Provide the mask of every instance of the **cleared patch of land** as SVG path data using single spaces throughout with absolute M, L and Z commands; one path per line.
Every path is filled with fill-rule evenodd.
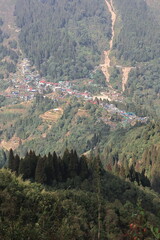
M 63 109 L 61 108 L 56 108 L 58 109 L 53 109 L 48 111 L 43 114 L 40 115 L 40 118 L 42 118 L 44 122 L 45 121 L 55 123 L 60 119 L 63 114 Z
M 84 117 L 82 116 L 86 117 L 89 117 L 91 115 L 89 115 L 87 110 L 79 109 L 78 108 L 78 113 L 76 114 L 77 118 L 79 116 L 80 117 Z
M 15 113 L 20 114 L 25 114 L 27 112 L 28 108 L 31 104 L 31 102 L 25 102 L 18 104 L 10 105 L 0 108 L 0 113 L 6 115 L 4 114 L 12 113 L 17 114 Z
M 5 148 L 3 149 L 10 150 L 12 148 L 14 150 L 19 147 L 21 139 L 18 137 L 15 136 L 13 137 L 8 141 L 2 140 L 0 144 L 0 147 Z

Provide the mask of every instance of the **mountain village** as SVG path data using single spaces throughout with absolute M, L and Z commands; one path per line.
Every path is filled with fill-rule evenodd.
M 26 57 L 19 63 L 18 68 L 16 73 L 14 73 L 10 81 L 10 87 L 5 91 L 0 93 L 0 94 L 8 98 L 13 98 L 13 105 L 20 101 L 26 101 L 33 100 L 37 94 L 41 94 L 45 97 L 47 96 L 57 101 L 63 100 L 65 98 L 70 96 L 74 96 L 82 99 L 93 104 L 98 104 L 100 99 L 100 105 L 110 114 L 111 118 L 101 118 L 104 122 L 114 128 L 117 124 L 113 121 L 111 121 L 112 116 L 116 114 L 118 116 L 118 120 L 124 127 L 128 124 L 134 125 L 137 122 L 146 123 L 149 119 L 146 117 L 139 117 L 132 113 L 128 113 L 119 109 L 113 104 L 108 103 L 114 101 L 123 102 L 123 96 L 119 93 L 112 89 L 107 90 L 109 91 L 103 92 L 97 96 L 92 94 L 88 91 L 81 92 L 75 89 L 76 83 L 78 81 L 60 81 L 57 83 L 52 82 L 48 82 L 46 79 L 41 77 L 37 70 L 35 70 L 33 66 L 32 68 L 30 62 Z M 91 85 L 95 85 L 92 80 L 88 80 L 87 84 Z

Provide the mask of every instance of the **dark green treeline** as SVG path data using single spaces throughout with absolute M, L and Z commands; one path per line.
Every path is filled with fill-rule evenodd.
M 62 158 L 58 157 L 56 153 L 54 152 L 53 154 L 49 153 L 48 156 L 36 156 L 34 152 L 35 151 L 29 151 L 24 158 L 20 159 L 18 155 L 14 156 L 12 148 L 9 153 L 9 158 L 8 167 L 18 175 L 22 175 L 24 180 L 25 179 L 30 179 L 34 181 L 38 182 L 42 184 L 52 185 L 54 181 L 55 182 L 64 182 L 68 179 L 73 179 L 77 177 L 79 177 L 82 181 L 85 179 L 89 178 L 91 176 L 91 172 L 88 167 L 87 160 L 84 156 L 78 157 L 76 151 L 71 150 L 70 153 L 67 148 Z

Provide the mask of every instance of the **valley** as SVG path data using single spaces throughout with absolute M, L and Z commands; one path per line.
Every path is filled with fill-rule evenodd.
M 158 0 L 51 0 L 0 0 L 0 200 L 0 239 L 7 240 L 54 240 L 144 240 L 160 240 L 160 82 L 160 25 L 159 20 L 160 6 Z
M 149 121 L 149 117 L 144 114 L 137 115 L 136 111 L 130 111 L 130 108 L 126 109 L 127 101 L 123 94 L 125 92 L 130 72 L 136 68 L 118 65 L 112 63 L 111 54 L 115 39 L 115 28 L 117 17 L 116 9 L 114 6 L 114 1 L 105 1 L 105 2 L 111 17 L 111 36 L 109 42 L 109 50 L 104 52 L 105 58 L 105 63 L 100 65 L 103 73 L 106 79 L 107 85 L 102 86 L 98 81 L 94 75 L 95 70 L 90 72 L 90 78 L 86 78 L 80 81 L 78 79 L 74 80 L 52 81 L 50 78 L 43 76 L 41 72 L 35 64 L 26 57 L 21 56 L 17 64 L 17 72 L 10 74 L 10 85 L 5 91 L 1 91 L 0 95 L 5 98 L 8 102 L 14 104 L 9 108 L 14 110 L 21 102 L 29 103 L 30 108 L 35 105 L 35 100 L 40 96 L 45 99 L 46 98 L 57 104 L 55 108 L 52 107 L 46 111 L 39 112 L 36 116 L 39 122 L 35 129 L 35 133 L 21 134 L 26 136 L 22 138 L 21 135 L 14 130 L 14 134 L 6 138 L 6 134 L 8 126 L 16 126 L 18 118 L 14 117 L 12 124 L 4 126 L 4 121 L 2 121 L 1 128 L 2 133 L 1 136 L 1 147 L 8 150 L 13 143 L 13 149 L 17 149 L 28 142 L 38 139 L 47 139 L 50 129 L 60 121 L 63 117 L 64 112 L 67 105 L 74 97 L 77 102 L 83 102 L 84 106 L 88 104 L 95 105 L 99 111 L 104 111 L 103 115 L 100 115 L 97 121 L 101 121 L 113 130 L 120 127 L 133 126 L 138 123 L 145 124 Z M 122 81 L 121 86 L 121 91 L 113 88 L 110 82 L 111 75 L 109 70 L 114 67 L 120 69 Z M 18 113 L 23 120 L 28 113 L 29 107 L 23 110 L 24 114 Z M 10 29 L 14 33 L 22 34 L 18 28 L 11 26 Z M 120 104 L 124 105 L 122 109 L 117 107 Z M 63 142 L 63 134 L 60 138 Z M 8 26 L 12 25 L 8 22 L 7 22 Z M 4 113 L 9 112 L 4 110 Z M 98 79 L 101 80 L 102 76 Z
M 103 109 L 104 113 L 103 115 L 97 118 L 97 121 L 101 121 L 112 129 L 116 129 L 120 125 L 124 127 L 128 125 L 134 125 L 138 122 L 143 124 L 147 124 L 148 118 L 146 117 L 139 117 L 134 113 L 127 113 L 124 109 L 123 111 L 117 108 L 111 101 L 124 102 L 123 95 L 111 88 L 104 88 L 105 92 L 101 92 L 101 95 L 95 95 L 88 91 L 81 92 L 76 89 L 79 86 L 78 81 L 60 81 L 57 83 L 49 82 L 43 77 L 41 77 L 39 73 L 26 57 L 17 64 L 17 69 L 16 73 L 11 75 L 10 86 L 5 91 L 0 93 L 0 95 L 12 102 L 12 105 L 7 106 L 0 108 L 2 121 L 1 122 L 0 131 L 2 131 L 0 139 L 0 147 L 3 149 L 8 150 L 12 147 L 14 150 L 22 148 L 32 141 L 44 139 L 46 140 L 51 128 L 54 127 L 63 116 L 67 104 L 73 97 L 78 102 L 83 102 L 84 106 L 88 104 L 95 105 L 97 109 Z M 56 103 L 59 108 L 54 108 L 51 106 L 47 111 L 43 111 L 43 113 L 37 113 L 35 115 L 39 122 L 36 126 L 35 133 L 31 131 L 29 134 L 24 134 L 25 137 L 21 137 L 21 132 L 13 130 L 18 123 L 20 119 L 23 120 L 28 115 L 30 110 L 35 103 L 35 99 L 38 99 L 39 95 L 43 99 L 51 99 L 47 100 Z M 93 80 L 85 80 L 84 82 L 85 86 L 91 87 L 92 85 L 97 87 Z M 67 138 L 62 135 L 60 139 L 67 142 Z M 13 133 L 7 137 L 9 128 Z M 106 104 L 105 99 L 112 103 Z M 117 122 L 113 119 L 116 114 Z M 78 115 L 80 118 L 84 116 Z

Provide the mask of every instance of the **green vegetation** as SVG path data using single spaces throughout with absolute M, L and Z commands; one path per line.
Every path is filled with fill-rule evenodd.
M 160 202 L 159 198 L 160 188 L 160 125 L 158 120 L 160 115 L 160 86 L 159 82 L 160 70 L 160 48 L 159 44 L 160 34 L 157 12 L 155 5 L 143 0 L 112 0 L 117 14 L 117 21 L 115 27 L 115 37 L 111 54 L 110 83 L 115 89 L 122 90 L 122 67 L 132 66 L 124 92 L 125 102 L 112 102 L 120 109 L 134 113 L 139 116 L 149 116 L 150 118 L 146 124 L 134 121 L 130 125 L 128 115 L 122 125 L 120 115 L 108 113 L 104 106 L 107 101 L 85 101 L 80 98 L 65 96 L 55 93 L 55 100 L 40 95 L 26 107 L 22 104 L 4 107 L 7 103 L 7 98 L 0 96 L 0 137 L 2 147 L 6 147 L 13 143 L 16 151 L 5 152 L 0 149 L 0 167 L 8 166 L 11 171 L 4 169 L 0 169 L 0 238 L 7 240 L 35 239 L 44 240 L 129 240 L 144 240 L 160 239 Z M 104 1 L 92 0 L 83 0 L 79 1 L 71 0 L 17 0 L 15 12 L 17 25 L 21 30 L 19 34 L 20 45 L 25 55 L 49 81 L 72 80 L 77 79 L 76 89 L 80 91 L 101 92 L 106 86 L 106 80 L 99 67 L 103 51 L 108 49 L 111 36 L 111 21 L 109 11 Z M 9 37 L 0 29 L 0 65 L 0 85 L 1 91 L 9 86 L 5 79 L 10 73 L 15 72 L 18 59 L 17 50 L 19 44 L 14 40 L 8 40 L 8 47 L 3 43 Z M 0 19 L 0 28 L 3 29 L 3 19 Z M 48 112 L 53 118 L 44 118 Z M 55 117 L 56 111 L 60 111 L 59 118 Z
M 147 155 L 154 146 L 159 143 L 159 130 L 160 128 L 158 123 L 150 122 L 146 125 L 138 123 L 134 126 L 126 125 L 123 129 L 122 125 L 118 125 L 118 120 L 116 115 L 111 116 L 111 121 L 117 124 L 117 129 L 113 129 L 108 125 L 102 121 L 103 117 L 107 118 L 110 117 L 106 110 L 105 111 L 101 105 L 90 103 L 91 102 L 86 103 L 75 98 L 68 99 L 68 103 L 52 100 L 41 96 L 37 96 L 36 100 L 25 109 L 23 105 L 13 105 L 1 111 L 1 123 L 5 129 L 1 131 L 1 139 L 10 140 L 14 136 L 19 138 L 19 147 L 17 151 L 21 156 L 25 156 L 27 152 L 33 149 L 38 154 L 45 155 L 52 151 L 53 148 L 60 155 L 66 148 L 70 149 L 75 148 L 80 155 L 86 152 L 91 155 L 98 151 L 102 158 L 102 161 L 105 169 L 110 169 L 114 174 L 119 175 L 125 179 L 129 179 L 136 182 L 141 185 L 150 186 L 159 191 L 155 183 L 154 176 L 155 168 L 156 170 L 156 175 L 160 176 L 158 159 L 151 165 Z M 63 115 L 56 121 L 51 121 L 43 120 L 41 116 L 49 110 L 51 110 L 58 107 L 63 108 Z M 125 107 L 127 111 L 133 111 L 145 117 L 146 112 L 136 108 L 134 104 L 131 105 L 117 104 L 119 108 L 123 109 Z M 159 153 L 155 153 L 155 156 L 159 156 Z M 130 175 L 130 171 L 135 173 Z M 23 139 L 26 141 L 22 143 Z
M 4 40 L 9 37 L 3 32 L 1 28 L 0 29 L 0 61 L 6 57 L 7 56 L 9 56 L 11 60 L 12 60 L 16 63 L 17 63 L 18 57 L 17 53 L 14 51 L 10 49 L 3 45 Z M 14 72 L 13 69 L 10 69 L 10 66 L 8 62 L 8 67 L 10 71 L 8 72 Z M 12 40 L 12 44 L 13 46 L 13 42 L 16 43 L 13 41 Z
M 1 167 L 2 169 L 3 165 L 4 167 L 7 162 L 7 156 L 4 150 L 0 150 L 0 169 Z
M 87 239 L 113 240 L 111 239 L 123 240 L 133 239 L 133 237 L 139 237 L 139 239 L 159 239 L 158 231 L 160 214 L 160 207 L 159 196 L 148 189 L 143 190 L 108 173 L 103 170 L 98 158 L 88 160 L 83 156 L 79 158 L 75 152 L 66 150 L 62 158 L 57 157 L 56 153 L 50 154 L 46 157 L 36 156 L 34 152 L 27 153 L 26 157 L 21 159 L 10 150 L 9 161 L 9 167 L 16 172 L 12 174 L 9 170 L 3 169 L 0 170 L 0 189 L 1 203 L 0 208 L 1 224 L 0 237 L 5 240 L 14 239 L 25 239 L 30 237 L 33 239 L 57 239 L 61 240 L 76 239 Z M 34 180 L 34 174 L 37 182 L 48 184 L 51 186 L 32 183 L 29 181 L 22 181 L 21 177 L 16 177 L 18 172 L 22 174 L 23 178 Z M 65 167 L 67 167 L 64 175 L 59 174 L 64 171 Z
M 122 78 L 121 74 L 122 74 L 120 70 L 118 68 L 114 67 L 112 67 L 110 75 L 110 82 L 115 89 L 122 90 L 121 87 L 122 89 L 121 82 L 122 82 L 121 78 Z
M 75 98 L 71 98 L 68 104 L 64 105 L 64 112 L 62 117 L 55 123 L 51 123 L 51 127 L 47 134 L 46 138 L 38 137 L 30 141 L 26 142 L 25 144 L 20 146 L 19 151 L 25 154 L 27 150 L 33 148 L 37 154 L 46 154 L 54 148 L 58 153 L 64 151 L 66 147 L 70 149 L 77 149 L 78 154 L 81 154 L 95 147 L 99 141 L 105 141 L 106 137 L 109 133 L 110 127 L 103 122 L 100 118 L 102 115 L 103 109 L 97 105 L 97 106 L 91 103 L 86 104 L 82 102 Z M 30 123 L 29 121 L 27 126 L 25 126 L 26 120 L 19 120 L 12 128 L 13 129 L 14 127 L 16 135 L 18 133 L 16 129 L 21 128 L 26 129 L 26 127 L 29 129 L 31 121 Z M 32 129 L 30 130 L 34 135 L 34 129 L 37 129 L 34 124 L 36 121 L 38 125 L 38 120 L 34 121 L 33 117 L 36 112 L 38 108 L 37 104 L 31 108 L 36 110 L 32 112 L 32 117 L 28 117 L 32 122 Z M 46 106 L 45 102 L 41 103 L 40 106 Z M 19 121 L 21 122 L 19 126 Z M 54 105 L 51 106 L 54 108 Z
M 121 0 L 123 1 L 114 0 L 113 2 L 116 10 L 117 18 L 115 30 L 115 37 L 111 56 L 112 56 L 114 61 L 118 65 L 136 67 L 131 70 L 128 81 L 126 87 L 125 95 L 128 99 L 129 102 L 142 105 L 150 112 L 154 118 L 157 117 L 159 118 L 160 112 L 159 90 L 159 86 L 160 76 L 159 78 L 160 69 L 159 65 L 160 61 L 160 46 L 159 42 L 160 36 L 160 27 L 158 15 L 159 11 L 159 1 L 127 0 Z M 121 90 L 121 79 L 122 75 L 118 68 L 114 67 L 111 71 L 111 83 L 114 88 Z
M 158 59 L 160 55 L 159 45 L 160 31 L 159 24 L 156 17 L 149 7 L 145 1 L 141 0 L 121 0 L 123 1 L 113 0 L 120 19 L 119 23 L 120 31 L 117 35 L 115 40 L 113 50 L 114 48 L 114 53 L 116 58 L 121 60 L 125 62 L 130 62 L 134 65 L 143 62 L 147 62 L 154 59 Z
M 159 79 L 160 73 L 160 67 L 159 69 L 160 60 L 156 60 L 154 61 L 146 64 L 140 67 L 138 67 L 134 70 L 132 70 L 131 75 L 130 73 L 129 80 L 127 86 L 126 95 L 128 95 L 131 100 L 139 104 L 143 105 L 147 108 L 149 112 L 151 112 L 154 119 L 159 118 L 160 114 L 160 106 L 159 108 L 160 100 L 160 83 L 159 85 L 160 77 Z
M 17 49 L 17 41 L 16 40 L 12 40 L 10 41 L 9 42 L 9 46 L 13 49 Z
M 5 97 L 0 95 L 0 107 L 4 106 L 6 101 L 6 98 Z
M 4 80 L 6 79 L 5 78 L 9 77 L 10 72 L 11 73 L 15 73 L 16 71 L 16 65 L 18 61 L 19 56 L 18 55 L 16 51 L 14 51 L 13 46 L 13 42 L 15 43 L 15 41 L 13 41 L 12 44 L 12 49 L 11 47 L 7 47 L 4 43 L 9 37 L 3 30 L 2 32 L 2 27 L 4 23 L 2 19 L 0 17 L 0 88 L 1 90 L 5 89 L 9 86 L 9 82 Z
M 110 137 L 110 141 L 107 142 L 105 147 L 101 145 L 103 153 L 102 155 L 104 156 L 103 161 L 105 168 L 109 170 L 115 174 L 125 179 L 129 178 L 132 181 L 134 181 L 141 185 L 144 185 L 141 181 L 142 177 L 145 182 L 144 184 L 148 184 L 148 181 L 145 176 L 149 179 L 151 183 L 151 187 L 157 191 L 160 191 L 159 187 L 159 183 L 158 176 L 160 176 L 159 167 L 159 146 L 160 128 L 159 123 L 152 122 L 145 126 L 136 126 L 132 127 L 126 131 L 126 129 L 119 129 L 113 133 Z M 132 170 L 133 178 L 129 176 Z
M 152 121 L 145 125 L 137 122 L 134 126 L 127 125 L 123 127 L 118 123 L 118 119 L 116 115 L 111 116 L 106 112 L 101 105 L 95 104 L 88 102 L 84 102 L 75 98 L 68 99 L 68 103 L 52 100 L 41 96 L 37 96 L 36 100 L 29 106 L 25 109 L 23 105 L 14 105 L 5 109 L 1 113 L 1 123 L 5 129 L 1 131 L 1 139 L 11 140 L 13 136 L 18 138 L 19 146 L 17 151 L 21 156 L 25 156 L 27 152 L 33 149 L 37 154 L 46 155 L 54 149 L 60 155 L 66 148 L 70 149 L 74 148 L 80 154 L 86 153 L 92 156 L 98 151 L 102 159 L 103 164 L 105 168 L 111 171 L 115 174 L 143 186 L 150 186 L 159 192 L 158 183 L 156 187 L 155 173 L 158 177 L 160 175 L 159 168 L 159 152 L 155 153 L 155 159 L 151 165 L 148 154 L 153 151 L 154 147 L 159 143 L 159 124 Z M 50 111 L 58 107 L 63 108 L 63 114 L 57 121 L 47 121 L 42 118 L 43 114 L 50 110 Z M 138 114 L 139 113 L 143 116 L 145 116 L 146 112 L 145 110 L 137 109 L 135 105 L 131 105 L 117 104 L 119 108 L 126 107 L 126 111 L 134 111 Z M 103 121 L 102 118 L 110 118 L 111 123 L 117 124 L 117 128 L 113 129 Z
M 77 79 L 89 77 L 90 72 L 93 71 L 94 67 L 99 64 L 102 51 L 107 48 L 111 33 L 110 24 L 111 24 L 110 17 L 104 1 L 93 0 L 92 2 L 88 0 L 76 1 L 61 1 L 55 0 L 40 1 L 36 0 L 28 1 L 21 0 L 17 1 L 15 13 L 17 17 L 17 25 L 22 29 L 20 35 L 20 44 L 26 55 L 36 65 L 43 75 L 48 76 L 52 81 Z
M 6 130 L 4 126 L 4 128 L 3 133 L 4 133 L 7 140 L 11 139 L 16 133 L 16 136 L 22 139 L 26 139 L 30 136 L 41 136 L 42 132 L 38 130 L 38 127 L 42 124 L 42 120 L 39 116 L 40 114 L 45 112 L 50 109 L 55 108 L 57 107 L 57 103 L 47 98 L 44 98 L 38 95 L 35 101 L 31 106 L 27 107 L 18 104 L 7 107 L 0 112 L 1 119 L 0 123 L 1 123 L 5 126 L 7 124 Z M 45 123 L 44 126 L 45 128 Z

